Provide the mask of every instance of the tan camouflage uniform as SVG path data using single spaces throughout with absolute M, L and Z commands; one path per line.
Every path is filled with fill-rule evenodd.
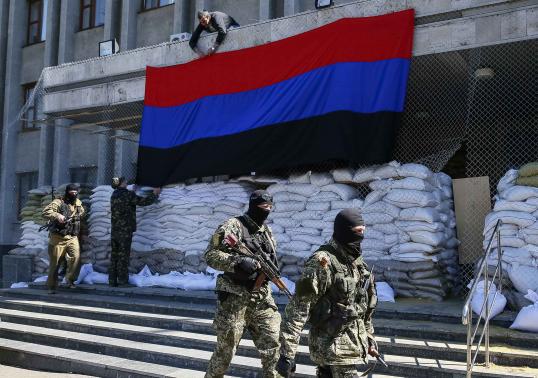
M 356 364 L 366 364 L 369 345 L 368 337 L 373 335 L 372 317 L 377 301 L 374 282 L 361 256 L 352 262 L 352 260 L 335 241 L 331 240 L 328 245 L 323 246 L 311 256 L 305 265 L 301 278 L 296 284 L 296 293 L 287 306 L 281 326 L 281 354 L 294 360 L 301 333 L 308 318 L 313 323 L 321 318 L 314 313 L 323 313 L 321 303 L 327 299 L 329 304 L 325 306 L 326 321 L 313 324 L 309 335 L 310 358 L 318 367 L 318 376 L 347 377 L 354 377 L 357 373 Z M 337 285 L 337 292 L 344 293 L 349 292 L 349 307 L 359 317 L 355 317 L 341 328 L 342 332 L 332 332 L 331 327 L 338 327 L 330 314 L 335 303 L 329 292 L 333 285 Z M 338 272 L 348 281 L 334 280 Z M 363 290 L 365 281 L 370 280 L 368 291 Z
M 48 290 L 53 290 L 57 288 L 58 284 L 58 272 L 61 260 L 65 258 L 67 266 L 65 277 L 68 284 L 72 284 L 76 278 L 77 273 L 80 261 L 80 247 L 78 237 L 78 233 L 80 229 L 80 224 L 73 234 L 68 233 L 64 235 L 51 231 L 49 237 L 48 251 L 49 257 L 49 269 L 47 283 Z M 62 214 L 63 199 L 57 198 L 44 208 L 42 214 L 45 219 L 52 221 L 58 221 L 58 216 L 63 215 L 67 218 L 68 214 Z M 74 205 L 66 204 L 70 215 L 75 215 L 81 218 L 85 215 L 85 210 L 80 200 L 76 199 Z M 79 225 L 81 220 L 77 221 Z
M 243 334 L 244 328 L 248 329 L 261 356 L 264 377 L 278 377 L 274 369 L 279 356 L 279 328 L 281 319 L 272 296 L 270 284 L 266 282 L 257 293 L 252 293 L 246 288 L 234 282 L 228 277 L 221 274 L 217 277 L 216 290 L 219 294 L 216 313 L 213 325 L 216 330 L 217 338 L 217 345 L 209 363 L 205 377 L 209 378 L 218 377 L 223 377 L 230 363 Z M 223 244 L 223 240 L 229 235 L 235 235 L 239 240 L 243 240 L 243 231 L 241 223 L 237 218 L 231 218 L 218 228 L 214 234 L 205 253 L 205 258 L 209 267 L 226 272 L 233 273 L 235 264 L 240 260 L 240 254 L 232 250 Z M 265 234 L 276 248 L 276 243 L 268 226 L 263 226 L 257 231 Z

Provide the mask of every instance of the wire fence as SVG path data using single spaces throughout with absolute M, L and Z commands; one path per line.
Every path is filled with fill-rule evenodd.
M 408 85 L 407 101 L 392 158 L 399 163 L 418 163 L 428 167 L 433 173 L 444 172 L 454 179 L 489 176 L 489 196 L 491 209 L 495 204 L 499 179 L 509 170 L 538 159 L 538 60 L 530 58 L 538 55 L 538 41 L 526 41 L 479 48 L 413 57 Z M 406 296 L 414 296 L 420 285 L 431 283 L 435 289 L 428 292 L 443 297 L 450 293 L 459 293 L 472 276 L 475 263 L 483 253 L 482 240 L 466 250 L 468 255 L 463 264 L 456 251 L 457 246 L 446 242 L 454 238 L 478 240 L 476 233 L 483 231 L 484 211 L 468 212 L 466 223 L 481 225 L 480 229 L 469 227 L 455 231 L 452 197 L 442 196 L 443 186 L 427 183 L 421 190 L 439 194 L 433 194 L 433 202 L 413 193 L 406 183 L 393 184 L 406 176 L 396 169 L 393 176 L 384 176 L 386 182 L 372 185 L 367 182 L 358 182 L 352 178 L 368 167 L 350 166 L 343 162 L 328 162 L 310 166 L 275 172 L 262 172 L 267 176 L 286 178 L 303 176 L 310 170 L 308 184 L 330 174 L 334 181 L 338 175 L 351 172 L 350 180 L 341 179 L 356 191 L 358 199 L 365 200 L 384 185 L 384 196 L 391 187 L 408 191 L 399 193 L 405 198 L 392 198 L 391 206 L 399 201 L 442 208 L 449 218 L 433 218 L 434 227 L 402 232 L 408 224 L 400 224 L 399 230 L 392 230 L 398 237 L 390 239 L 389 227 L 382 227 L 384 222 L 372 223 L 372 230 L 376 230 L 378 238 L 385 237 L 384 245 L 372 254 L 380 273 L 395 286 L 397 292 Z M 136 156 L 143 106 L 142 101 L 46 115 L 36 112 L 40 117 L 36 123 L 80 133 L 83 138 L 98 148 L 98 165 L 89 167 L 68 167 L 64 175 L 72 181 L 83 181 L 89 187 L 109 184 L 112 176 L 121 175 L 133 179 L 136 174 Z M 402 267 L 402 263 L 418 263 L 422 261 L 401 260 L 395 265 L 391 254 L 387 252 L 396 246 L 425 239 L 419 231 L 428 232 L 434 236 L 442 234 L 443 243 L 430 254 L 437 254 L 436 262 L 445 261 L 440 274 L 427 273 L 426 267 Z M 319 238 L 288 238 L 281 235 L 280 242 L 293 253 L 293 249 L 307 253 Z M 44 88 L 41 78 L 32 96 L 21 111 L 21 121 L 32 107 L 38 109 L 42 100 L 54 88 Z M 305 202 L 294 210 L 283 211 L 289 216 L 308 209 L 307 205 L 314 194 L 293 192 L 298 196 L 294 202 Z M 519 262 L 534 269 L 528 272 L 538 273 L 535 255 L 530 255 Z M 191 179 L 188 183 L 219 181 L 223 177 Z M 330 231 L 319 230 L 310 236 L 330 237 Z M 304 261 L 304 254 L 300 254 L 301 258 L 287 259 L 299 267 Z M 323 215 L 314 214 L 309 224 L 325 219 Z M 251 179 L 256 185 L 267 186 L 267 181 Z M 427 282 L 441 276 L 451 276 L 436 283 Z M 532 243 L 520 238 L 524 244 L 513 242 L 521 248 Z M 376 252 L 385 252 L 385 259 L 377 259 Z M 327 195 L 327 202 L 343 200 Z M 298 272 L 289 268 L 290 276 L 297 277 Z M 295 223 L 293 228 L 304 227 L 304 222 Z M 505 269 L 511 269 L 512 262 L 506 260 Z M 399 210 L 405 210 L 411 206 L 399 204 Z M 312 206 L 327 211 L 337 209 Z M 515 231 L 514 239 L 522 230 Z M 308 247 L 307 239 L 313 243 Z

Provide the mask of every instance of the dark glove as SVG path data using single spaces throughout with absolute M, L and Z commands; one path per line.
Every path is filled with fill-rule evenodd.
M 248 276 L 249 276 L 258 270 L 258 264 L 256 260 L 250 257 L 241 257 L 241 260 L 237 263 L 235 267 L 235 269 L 236 273 L 238 269 L 243 273 L 244 273 Z
M 296 371 L 296 366 L 295 361 L 281 354 L 276 366 L 276 370 L 279 374 L 285 378 L 286 378 L 290 377 L 291 373 Z

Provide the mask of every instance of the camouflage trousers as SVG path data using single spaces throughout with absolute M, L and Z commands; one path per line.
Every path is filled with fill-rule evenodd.
M 317 372 L 316 376 L 319 378 L 358 378 L 359 376 L 356 365 L 332 365 L 328 366 L 317 366 Z
M 223 377 L 228 368 L 243 334 L 245 327 L 250 333 L 254 343 L 260 354 L 263 371 L 263 376 L 268 378 L 279 377 L 274 368 L 279 357 L 279 332 L 281 317 L 270 293 L 263 298 L 255 298 L 255 294 L 246 298 L 229 293 L 219 292 L 219 297 L 215 319 L 213 324 L 216 330 L 217 338 L 217 344 L 209 363 L 205 378 L 212 378 Z
M 58 272 L 63 258 L 65 258 L 67 265 L 65 276 L 66 281 L 70 284 L 74 282 L 76 278 L 80 260 L 80 249 L 78 237 L 74 236 L 64 236 L 59 234 L 51 233 L 48 246 L 49 264 L 49 269 L 47 283 L 47 287 L 51 290 L 57 289 L 58 283 Z
M 112 286 L 127 284 L 129 279 L 128 272 L 130 257 L 132 237 L 131 233 L 125 235 L 111 237 L 111 259 L 108 272 L 109 274 L 109 284 Z

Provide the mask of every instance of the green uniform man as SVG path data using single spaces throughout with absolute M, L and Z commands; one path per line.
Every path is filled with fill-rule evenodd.
M 377 301 L 374 282 L 361 255 L 360 244 L 363 238 L 365 228 L 361 213 L 356 209 L 344 209 L 335 217 L 333 237 L 327 244 L 320 247 L 309 259 L 305 265 L 301 278 L 296 283 L 296 293 L 287 306 L 281 326 L 280 339 L 281 343 L 280 356 L 276 369 L 283 377 L 289 377 L 295 366 L 294 359 L 301 332 L 308 318 L 311 326 L 309 337 L 310 357 L 317 366 L 317 377 L 338 378 L 358 377 L 356 365 L 367 363 L 367 354 L 378 356 L 373 335 L 372 317 Z
M 280 315 L 273 299 L 269 282 L 264 280 L 259 288 L 254 287 L 260 273 L 257 261 L 250 257 L 241 254 L 228 246 L 226 240 L 232 235 L 256 254 L 264 253 L 276 264 L 276 243 L 268 226 L 264 223 L 272 207 L 272 197 L 266 191 L 258 190 L 250 196 L 249 209 L 244 215 L 230 219 L 218 228 L 213 236 L 205 253 L 206 262 L 210 267 L 225 272 L 218 276 L 216 286 L 218 298 L 217 309 L 213 325 L 217 335 L 217 345 L 209 363 L 205 378 L 223 377 L 235 353 L 243 334 L 244 328 L 248 329 L 261 356 L 264 377 L 276 377 L 274 368 L 278 358 Z
M 53 223 L 50 229 L 48 250 L 49 258 L 49 270 L 47 282 L 47 286 L 50 294 L 54 294 L 58 284 L 58 272 L 62 259 L 66 259 L 67 265 L 65 277 L 68 287 L 73 288 L 75 287 L 74 283 L 80 261 L 80 249 L 78 237 L 80 230 L 80 219 L 86 213 L 81 201 L 78 198 L 79 187 L 75 184 L 70 184 L 66 186 L 65 195 L 61 198 L 54 199 L 42 212 L 44 218 Z
M 109 269 L 109 286 L 128 285 L 128 270 L 131 248 L 132 236 L 136 229 L 136 206 L 146 206 L 155 203 L 160 192 L 160 188 L 155 188 L 152 194 L 146 197 L 138 197 L 135 192 L 127 189 L 127 180 L 123 177 L 112 179 L 112 186 L 115 190 L 111 197 L 111 259 Z

